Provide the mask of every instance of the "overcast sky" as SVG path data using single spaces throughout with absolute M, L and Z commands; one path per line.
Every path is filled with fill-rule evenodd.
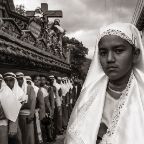
M 61 24 L 63 28 L 67 31 L 67 36 L 72 37 L 74 37 L 83 43 L 85 47 L 89 48 L 89 53 L 87 57 L 92 58 L 94 50 L 96 35 L 97 32 L 100 27 L 107 24 L 114 22 L 120 21 L 125 22 L 131 22 L 132 17 L 137 3 L 137 0 L 14 0 L 15 5 L 19 5 L 22 4 L 25 6 L 26 10 L 33 10 L 37 7 L 40 7 L 41 3 L 45 2 L 48 3 L 49 10 L 62 10 L 63 12 L 63 17 L 61 20 Z

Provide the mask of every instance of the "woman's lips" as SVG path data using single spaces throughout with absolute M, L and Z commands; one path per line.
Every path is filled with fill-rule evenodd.
M 109 71 L 113 71 L 118 69 L 118 67 L 114 66 L 111 66 L 107 67 L 108 72 Z

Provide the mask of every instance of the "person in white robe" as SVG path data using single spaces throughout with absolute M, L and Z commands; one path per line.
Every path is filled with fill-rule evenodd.
M 68 93 L 67 88 L 65 82 L 65 78 L 62 78 L 61 88 L 62 92 L 62 125 L 64 130 L 66 130 L 68 122 L 68 106 L 66 106 L 67 104 L 67 91 Z
M 15 122 L 17 118 L 21 107 L 21 103 L 16 99 L 12 91 L 11 90 L 6 84 L 3 79 L 3 77 L 0 73 L 0 144 L 8 144 L 8 132 L 9 134 L 8 125 L 9 121 Z
M 61 84 L 60 84 L 56 81 L 60 81 L 58 80 L 57 80 L 55 76 L 52 75 L 48 77 L 50 78 L 50 79 L 54 89 L 55 104 L 54 117 L 54 122 L 55 128 L 57 135 L 61 135 L 63 134 L 62 123 L 62 97 L 61 88 Z
M 65 144 L 138 144 L 143 143 L 144 139 L 144 75 L 144 48 L 142 43 L 141 36 L 137 28 L 133 25 L 129 23 L 114 23 L 107 26 L 101 28 L 97 36 L 96 47 L 94 56 L 88 73 L 81 92 L 80 96 L 77 101 L 71 116 L 69 123 L 65 140 Z
M 73 107 L 73 92 L 72 94 L 73 90 L 73 86 L 72 83 L 71 83 L 69 78 L 68 77 L 67 82 L 69 86 L 69 117 L 70 117 Z
M 21 72 L 17 72 L 16 74 L 16 78 L 20 87 L 22 88 L 24 92 L 28 97 L 27 101 L 24 103 L 21 109 L 19 116 L 19 123 L 22 135 L 22 140 L 23 144 L 35 144 L 34 131 L 34 118 L 36 102 L 36 94 L 33 87 L 32 86 L 27 84 L 26 79 L 23 73 Z
M 7 85 L 12 91 L 16 99 L 22 104 L 24 104 L 27 100 L 27 96 L 22 89 L 18 84 L 17 79 L 16 81 L 16 76 L 15 74 L 11 72 L 8 72 L 3 75 L 4 79 L 4 80 Z M 9 143 L 12 144 L 10 143 L 22 144 L 22 140 L 21 131 L 19 127 L 18 118 L 17 119 L 15 122 L 10 121 L 12 122 L 9 122 L 9 134 L 10 132 Z
M 61 86 L 60 82 L 57 82 L 61 80 L 54 78 L 53 86 L 55 86 L 56 90 L 56 109 L 55 107 L 56 113 L 56 119 L 57 127 L 56 125 L 57 133 L 59 135 L 63 134 L 62 123 L 62 99 Z

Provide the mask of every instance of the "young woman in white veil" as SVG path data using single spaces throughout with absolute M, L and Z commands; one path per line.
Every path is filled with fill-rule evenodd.
M 96 49 L 93 60 L 91 65 L 85 82 L 82 89 L 81 94 L 75 106 L 71 116 L 67 130 L 65 141 L 65 144 L 131 144 L 138 144 L 143 143 L 144 139 L 144 51 L 140 34 L 136 27 L 134 25 L 127 23 L 115 23 L 108 26 L 101 28 L 97 37 Z

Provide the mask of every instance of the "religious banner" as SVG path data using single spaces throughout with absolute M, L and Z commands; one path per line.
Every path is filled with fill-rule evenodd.
M 34 21 L 32 21 L 29 25 L 28 29 L 30 30 L 35 37 L 36 38 L 38 38 L 40 36 L 41 30 L 41 26 Z

